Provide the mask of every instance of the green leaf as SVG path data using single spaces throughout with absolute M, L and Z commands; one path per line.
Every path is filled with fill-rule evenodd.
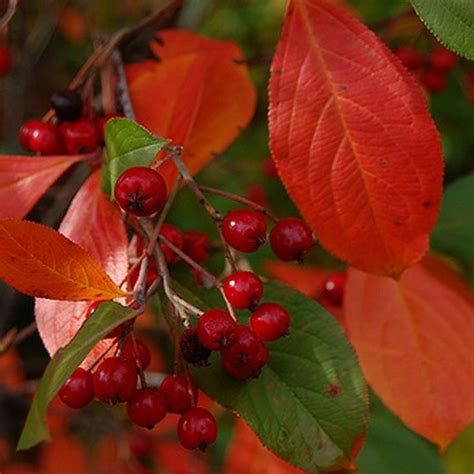
M 207 394 L 243 417 L 267 447 L 285 460 L 309 473 L 315 473 L 349 465 L 352 461 L 352 449 L 357 440 L 365 435 L 368 409 L 367 389 L 354 352 L 336 320 L 317 303 L 298 292 L 278 283 L 272 282 L 266 285 L 264 301 L 276 301 L 287 309 L 293 318 L 289 337 L 267 344 L 270 354 L 269 364 L 263 369 L 260 378 L 242 382 L 232 379 L 222 370 L 218 353 L 213 353 L 209 367 L 193 369 L 193 374 L 199 385 Z M 211 291 L 204 292 L 195 289 L 187 291 L 175 286 L 181 295 L 202 309 L 224 306 L 219 294 Z
M 470 474 L 474 473 L 474 423 L 471 423 L 448 447 L 443 457 L 443 462 L 448 473 L 449 474 Z
M 470 1 L 450 0 L 410 0 L 420 18 L 435 36 L 444 44 L 449 48 L 469 59 L 474 59 L 474 3 Z
M 449 185 L 446 189 L 443 198 L 439 220 L 431 236 L 431 244 L 432 248 L 442 253 L 446 253 L 467 263 L 474 263 L 474 173 L 460 179 Z
M 46 412 L 48 404 L 52 401 L 62 386 L 98 342 L 113 329 L 129 319 L 134 315 L 134 311 L 113 302 L 105 302 L 99 306 L 89 319 L 85 322 L 69 344 L 57 352 L 49 363 L 41 380 L 29 412 L 17 446 L 18 450 L 28 449 L 42 441 L 50 439 L 49 433 L 46 421 Z
M 109 187 L 112 191 L 119 176 L 130 167 L 139 166 L 149 167 L 159 152 L 170 140 L 157 137 L 143 127 L 131 120 L 124 118 L 115 118 L 108 121 L 105 127 L 105 141 L 107 149 L 109 164 L 110 182 Z

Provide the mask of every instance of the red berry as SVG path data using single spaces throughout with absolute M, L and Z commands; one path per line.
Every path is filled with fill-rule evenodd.
M 34 119 L 30 119 L 23 123 L 20 129 L 18 136 L 19 141 L 23 148 L 30 151 L 30 139 L 32 135 L 35 130 L 42 127 L 42 121 Z
M 97 149 L 99 142 L 99 136 L 96 124 L 94 121 L 85 118 L 81 118 L 76 121 L 65 124 L 62 129 L 64 137 L 64 141 L 67 152 L 72 155 L 92 152 Z
M 422 65 L 422 61 L 423 61 L 421 53 L 415 49 L 411 47 L 407 46 L 401 46 L 394 50 L 394 53 L 400 60 L 405 67 L 410 70 L 414 70 L 418 68 Z
M 22 140 L 26 140 L 26 136 L 29 136 L 28 145 L 29 150 L 45 155 L 58 155 L 64 153 L 64 146 L 61 134 L 58 128 L 54 124 L 37 121 L 33 127 L 30 121 L 30 126 L 29 130 L 19 132 L 22 136 Z
M 198 334 L 197 329 L 193 328 L 187 328 L 182 334 L 180 340 L 180 347 L 181 353 L 185 361 L 196 366 L 203 366 L 207 365 L 211 351 L 201 343 Z
M 228 354 L 235 360 L 243 364 L 246 364 L 250 356 L 257 351 L 260 343 L 261 342 L 255 333 L 248 327 L 242 324 L 237 324 L 229 335 L 228 347 L 221 351 L 221 354 Z
M 268 351 L 262 341 L 259 341 L 255 350 L 247 356 L 244 362 L 233 355 L 231 351 L 223 351 L 221 354 L 221 360 L 224 370 L 233 378 L 239 380 L 245 380 L 251 378 L 259 377 L 261 370 L 268 361 L 269 356 Z
M 458 62 L 458 58 L 456 54 L 443 47 L 438 47 L 433 50 L 430 57 L 430 66 L 438 71 L 442 72 L 446 72 L 450 71 L 455 68 Z
M 82 99 L 79 93 L 74 90 L 66 89 L 53 94 L 51 101 L 51 107 L 55 110 L 56 116 L 60 121 L 75 121 L 81 116 L 83 107 Z
M 248 199 L 253 202 L 259 205 L 264 207 L 268 207 L 267 196 L 266 190 L 263 186 L 259 184 L 255 184 L 247 188 L 246 194 Z
M 10 72 L 12 64 L 12 61 L 10 53 L 8 48 L 4 46 L 0 46 L 0 77 L 4 76 Z
M 174 226 L 166 223 L 162 225 L 160 231 L 160 235 L 161 235 L 181 250 L 183 249 L 183 235 L 179 229 Z M 171 249 L 168 245 L 163 242 L 160 242 L 160 246 L 163 252 L 165 259 L 167 263 L 171 263 L 177 261 L 179 258 Z
M 270 158 L 266 158 L 263 162 L 263 172 L 265 176 L 269 178 L 273 178 L 278 177 L 278 172 L 274 161 Z
M 96 370 L 93 375 L 94 391 L 97 398 L 104 402 L 112 404 L 129 400 L 136 391 L 137 377 L 135 365 L 124 359 L 119 357 L 111 357 L 103 360 Z
M 182 415 L 181 416 L 178 423 L 178 436 L 182 446 L 190 450 L 198 448 L 204 451 L 208 445 L 214 443 L 217 438 L 217 424 L 215 418 L 208 410 L 201 408 L 192 408 Z
M 123 115 L 118 113 L 110 113 L 100 117 L 97 121 L 97 126 L 101 143 L 104 143 L 105 137 L 105 126 L 110 119 L 123 117 Z
M 135 337 L 129 336 L 124 345 L 122 353 L 122 357 L 127 360 L 139 366 L 141 370 L 145 370 L 149 365 L 151 361 L 151 355 L 149 350 L 147 346 L 139 339 Z
M 181 414 L 196 405 L 198 397 L 198 388 L 194 380 L 182 374 L 174 374 L 166 377 L 162 382 L 160 388 L 165 398 L 168 412 L 173 413 Z
M 300 219 L 290 217 L 279 220 L 270 233 L 270 244 L 274 253 L 283 261 L 301 260 L 306 253 L 313 247 L 313 239 L 310 228 Z
M 136 425 L 143 427 L 152 428 L 166 416 L 166 402 L 162 393 L 157 388 L 142 388 L 134 393 L 127 403 L 127 413 L 131 421 Z
M 236 323 L 226 311 L 219 309 L 212 309 L 202 314 L 198 320 L 197 332 L 201 343 L 207 348 L 211 350 L 219 350 L 228 346 L 230 335 L 233 331 L 236 325 Z
M 252 315 L 250 319 L 250 327 L 259 338 L 265 341 L 273 341 L 287 334 L 291 320 L 290 316 L 286 310 L 278 304 L 269 302 L 261 304 Z
M 146 432 L 139 429 L 135 429 L 131 431 L 128 437 L 128 445 L 131 452 L 133 454 L 137 457 L 142 457 L 151 454 L 153 448 L 154 440 L 152 436 Z
M 183 235 L 183 250 L 190 258 L 199 263 L 205 262 L 209 256 L 209 250 L 210 244 L 209 237 L 204 233 L 199 231 L 193 230 L 188 230 Z
M 246 252 L 251 253 L 256 251 L 266 240 L 266 224 L 265 219 L 262 213 L 252 210 L 241 209 L 228 212 L 222 222 L 222 229 L 223 237 L 229 245 L 242 252 Z
M 323 289 L 323 295 L 333 306 L 341 307 L 343 303 L 343 299 L 345 288 L 346 280 L 347 276 L 345 272 L 339 272 L 332 275 L 325 281 Z
M 65 383 L 59 391 L 59 396 L 63 403 L 72 408 L 79 409 L 89 404 L 92 400 L 94 396 L 93 383 L 91 374 L 82 368 L 77 368 L 71 376 Z
M 151 168 L 143 167 L 132 167 L 123 172 L 118 179 L 114 191 L 115 199 L 120 207 L 125 211 L 137 216 L 148 216 L 154 214 L 162 208 L 166 200 L 167 194 L 167 189 L 165 181 L 159 173 Z
M 439 71 L 435 69 L 430 68 L 422 73 L 420 76 L 420 81 L 425 88 L 430 92 L 436 93 L 440 92 L 446 88 L 448 83 L 448 78 L 445 72 Z
M 238 271 L 230 275 L 225 281 L 223 287 L 226 297 L 233 306 L 239 309 L 254 309 L 258 304 L 263 294 L 264 289 L 261 281 L 258 276 L 254 273 L 246 271 Z

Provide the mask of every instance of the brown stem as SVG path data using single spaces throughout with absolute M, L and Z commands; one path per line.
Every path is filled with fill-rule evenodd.
M 18 4 L 18 0 L 9 0 L 8 6 L 6 11 L 5 13 L 0 20 L 0 33 L 3 33 L 3 31 L 8 25 L 11 20 L 15 14 L 17 9 Z

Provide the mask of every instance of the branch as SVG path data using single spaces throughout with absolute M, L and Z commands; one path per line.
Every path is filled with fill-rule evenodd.
M 6 11 L 2 18 L 0 20 L 0 34 L 6 28 L 16 12 L 18 4 L 18 0 L 9 0 L 8 6 Z

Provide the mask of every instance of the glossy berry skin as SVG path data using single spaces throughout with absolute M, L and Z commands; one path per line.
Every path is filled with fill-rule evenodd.
M 8 48 L 4 46 L 0 46 L 0 77 L 7 75 L 10 71 L 11 70 L 12 62 L 11 56 Z
M 422 84 L 429 92 L 436 93 L 443 91 L 447 86 L 448 82 L 448 78 L 445 72 L 442 72 L 432 68 L 430 68 L 422 73 L 420 76 L 420 81 Z
M 128 445 L 131 453 L 137 457 L 141 457 L 146 456 L 152 453 L 154 442 L 154 440 L 152 436 L 143 430 L 135 429 L 131 431 L 128 437 Z
M 94 397 L 93 383 L 92 376 L 89 372 L 82 368 L 78 368 L 65 383 L 58 393 L 63 403 L 72 408 L 77 409 L 82 408 L 89 404 Z
M 114 404 L 118 402 L 124 402 L 130 399 L 136 390 L 137 381 L 137 377 L 135 365 L 124 359 L 119 357 L 111 357 L 103 360 L 96 370 L 93 375 L 94 392 L 96 397 L 100 400 L 107 403 Z
M 252 315 L 250 319 L 250 326 L 253 332 L 261 339 L 265 341 L 273 341 L 287 334 L 289 326 L 291 322 L 291 318 L 288 312 L 278 304 L 269 302 L 261 304 Z
M 80 94 L 76 91 L 67 89 L 54 93 L 51 99 L 51 105 L 55 112 L 57 118 L 61 121 L 75 121 L 81 117 L 83 107 L 83 103 Z
M 204 451 L 208 445 L 214 443 L 217 438 L 217 424 L 213 415 L 206 409 L 197 407 L 189 410 L 180 417 L 178 424 L 178 435 L 181 445 L 185 448 L 191 450 L 198 448 Z
M 322 296 L 328 300 L 333 306 L 340 307 L 342 306 L 347 276 L 346 272 L 337 272 L 330 276 L 324 283 Z
M 114 191 L 115 200 L 124 211 L 137 216 L 148 216 L 154 214 L 162 208 L 166 200 L 167 194 L 167 189 L 165 181 L 159 173 L 151 168 L 143 167 L 132 167 L 122 173 L 116 183 Z
M 430 64 L 431 68 L 438 70 L 436 71 L 446 72 L 450 71 L 455 68 L 458 62 L 458 58 L 456 54 L 443 47 L 438 47 L 433 50 L 430 56 Z
M 211 350 L 219 350 L 228 347 L 230 335 L 236 327 L 236 323 L 226 311 L 219 309 L 212 309 L 202 314 L 198 319 L 197 332 L 201 343 L 207 348 Z
M 183 235 L 183 251 L 192 259 L 196 262 L 199 263 L 206 261 L 209 256 L 209 250 L 210 244 L 209 237 L 204 233 L 199 231 L 193 230 L 188 230 Z
M 104 115 L 97 120 L 97 126 L 101 143 L 104 143 L 105 139 L 105 126 L 110 119 L 123 117 L 123 115 L 118 113 L 110 113 Z
M 142 388 L 134 393 L 127 403 L 127 413 L 130 419 L 135 425 L 143 427 L 152 428 L 166 416 L 166 402 L 164 397 L 158 388 Z
M 64 153 L 64 146 L 62 137 L 59 129 L 53 124 L 40 122 L 38 120 L 34 127 L 30 127 L 29 131 L 24 132 L 20 131 L 22 139 L 26 141 L 25 135 L 29 135 L 28 144 L 27 148 L 31 151 L 45 155 L 58 155 Z
M 96 124 L 94 121 L 85 118 L 81 118 L 76 121 L 67 123 L 62 127 L 64 139 L 64 143 L 67 151 L 70 155 L 89 153 L 95 151 L 99 145 L 99 135 Z
M 181 353 L 185 361 L 196 366 L 206 366 L 210 355 L 211 351 L 201 343 L 196 328 L 187 328 L 182 334 L 180 340 L 180 347 Z
M 195 406 L 198 399 L 198 388 L 194 380 L 185 376 L 184 374 L 174 374 L 166 377 L 162 382 L 160 386 L 161 391 L 165 397 L 167 410 L 170 413 L 182 414 L 187 410 Z
M 400 60 L 405 67 L 410 70 L 415 70 L 422 66 L 423 59 L 421 53 L 415 49 L 411 47 L 407 46 L 401 46 L 393 51 L 394 53 Z
M 279 220 L 270 233 L 270 244 L 273 251 L 280 259 L 284 261 L 301 260 L 304 256 L 313 246 L 313 239 L 310 228 L 300 219 L 292 217 Z
M 258 276 L 255 273 L 246 271 L 238 271 L 230 275 L 225 281 L 223 287 L 224 292 L 231 305 L 239 309 L 255 309 L 259 302 L 263 294 L 264 288 L 262 283 Z
M 242 324 L 237 324 L 229 336 L 228 347 L 221 351 L 221 355 L 226 355 L 243 364 L 247 363 L 249 358 L 257 351 L 261 342 L 255 333 L 248 327 Z
M 160 230 L 160 234 L 169 241 L 175 246 L 181 250 L 183 249 L 183 244 L 184 244 L 182 232 L 177 228 L 170 224 L 164 223 Z M 179 258 L 171 249 L 168 245 L 163 242 L 160 242 L 160 246 L 163 252 L 165 259 L 167 263 L 171 263 L 176 262 Z
M 151 355 L 149 350 L 145 343 L 139 339 L 131 336 L 127 338 L 127 339 L 123 347 L 122 356 L 125 359 L 137 365 L 141 370 L 145 370 L 150 364 L 151 360 Z
M 221 362 L 224 369 L 231 377 L 237 380 L 244 380 L 258 377 L 262 369 L 267 363 L 269 358 L 269 354 L 267 349 L 262 341 L 259 341 L 254 351 L 247 356 L 244 362 L 240 359 L 235 357 L 231 351 L 222 351 L 221 356 Z
M 222 233 L 225 240 L 232 247 L 242 252 L 251 253 L 255 252 L 266 240 L 266 222 L 262 213 L 253 210 L 241 209 L 228 212 L 225 216 L 222 222 Z
M 35 119 L 30 119 L 23 123 L 19 131 L 18 138 L 19 142 L 24 149 L 30 150 L 30 139 L 34 131 L 42 127 L 43 123 L 39 120 Z

